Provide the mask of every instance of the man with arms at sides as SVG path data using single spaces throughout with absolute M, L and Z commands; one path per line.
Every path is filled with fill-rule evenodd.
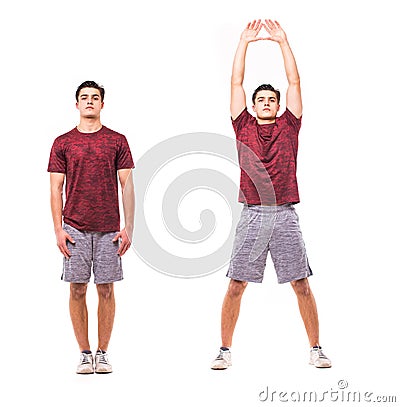
M 131 246 L 134 222 L 134 189 L 132 175 L 133 162 L 128 142 L 124 136 L 102 125 L 100 115 L 104 105 L 104 88 L 92 81 L 85 81 L 76 89 L 76 107 L 81 115 L 79 125 L 67 133 L 56 138 L 52 146 L 48 167 L 50 173 L 51 195 L 51 209 L 58 248 L 64 256 L 62 279 L 70 284 L 69 310 L 75 335 L 81 352 L 80 362 L 77 368 L 78 374 L 111 373 L 112 369 L 107 352 L 113 326 L 115 311 L 114 282 L 123 279 L 121 257 Z M 93 358 L 88 337 L 88 312 L 86 304 L 86 294 L 92 271 L 98 294 L 98 344 L 96 353 Z M 125 227 L 120 230 L 120 220 L 117 177 L 121 185 Z M 64 207 L 63 196 L 64 181 L 66 194 Z
M 241 161 L 244 149 L 240 146 L 245 145 L 256 155 L 269 175 L 273 187 L 274 197 L 273 201 L 264 205 L 259 196 L 267 190 L 268 184 L 254 185 L 251 179 L 241 165 L 240 201 L 244 203 L 241 218 L 237 226 L 234 247 L 227 275 L 231 279 L 222 305 L 221 328 L 222 345 L 217 357 L 212 363 L 211 368 L 216 370 L 225 369 L 232 364 L 230 351 L 233 334 L 239 314 L 242 295 L 249 282 L 262 282 L 268 252 L 270 252 L 279 283 L 290 283 L 297 297 L 301 316 L 305 326 L 310 345 L 310 364 L 319 367 L 331 367 L 331 362 L 323 353 L 319 343 L 319 324 L 316 304 L 307 277 L 312 274 L 308 261 L 294 205 L 299 202 L 296 174 L 298 135 L 301 126 L 302 106 L 300 79 L 295 60 L 284 31 L 278 22 L 270 20 L 250 22 L 241 35 L 234 59 L 231 81 L 231 117 L 238 143 L 239 162 Z M 249 43 L 261 40 L 269 40 L 279 44 L 282 54 L 288 83 L 285 112 L 278 118 L 280 92 L 269 85 L 261 85 L 255 90 L 252 98 L 255 117 L 249 113 L 246 107 L 246 96 L 243 87 L 246 51 Z M 260 241 L 264 242 L 259 256 L 254 260 L 251 255 L 252 250 Z M 266 38 L 257 37 L 263 26 L 270 36 Z

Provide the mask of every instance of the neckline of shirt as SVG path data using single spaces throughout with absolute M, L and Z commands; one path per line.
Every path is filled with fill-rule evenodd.
M 101 127 L 95 131 L 91 132 L 86 132 L 79 129 L 77 125 L 75 128 L 75 129 L 78 133 L 83 134 L 89 135 L 93 135 L 99 132 L 104 129 L 104 127 L 102 124 Z

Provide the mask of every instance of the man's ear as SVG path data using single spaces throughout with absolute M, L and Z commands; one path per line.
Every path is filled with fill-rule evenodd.
M 252 105 L 252 109 L 255 113 L 256 111 L 255 105 Z

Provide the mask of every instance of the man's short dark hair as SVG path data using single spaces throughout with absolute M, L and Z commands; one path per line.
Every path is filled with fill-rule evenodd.
M 263 84 L 258 87 L 255 90 L 252 96 L 252 99 L 253 105 L 255 104 L 256 96 L 259 91 L 266 90 L 274 92 L 276 96 L 278 104 L 279 104 L 280 100 L 280 92 L 279 90 L 274 88 L 272 85 L 268 84 Z
M 78 101 L 79 94 L 82 88 L 94 88 L 99 90 L 100 91 L 101 101 L 103 101 L 105 92 L 104 87 L 100 86 L 100 85 L 93 81 L 86 81 L 77 87 L 76 93 L 75 95 L 77 103 Z

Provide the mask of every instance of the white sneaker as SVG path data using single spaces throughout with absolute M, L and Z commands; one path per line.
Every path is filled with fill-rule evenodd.
M 331 363 L 330 359 L 326 357 L 326 355 L 322 352 L 322 348 L 320 346 L 316 346 L 310 349 L 310 364 L 313 365 L 318 368 L 329 368 L 331 367 Z
M 98 373 L 102 374 L 107 373 L 111 373 L 112 371 L 112 367 L 110 363 L 109 364 L 108 356 L 107 352 L 99 349 L 96 353 L 95 358 L 95 372 Z
M 222 370 L 226 369 L 232 365 L 231 357 L 231 353 L 230 350 L 224 350 L 220 349 L 219 354 L 212 363 L 211 368 L 211 369 L 216 370 Z
M 79 374 L 92 374 L 94 373 L 93 362 L 93 357 L 92 353 L 86 353 L 82 352 L 80 356 L 80 362 L 78 366 L 77 367 L 76 373 Z

